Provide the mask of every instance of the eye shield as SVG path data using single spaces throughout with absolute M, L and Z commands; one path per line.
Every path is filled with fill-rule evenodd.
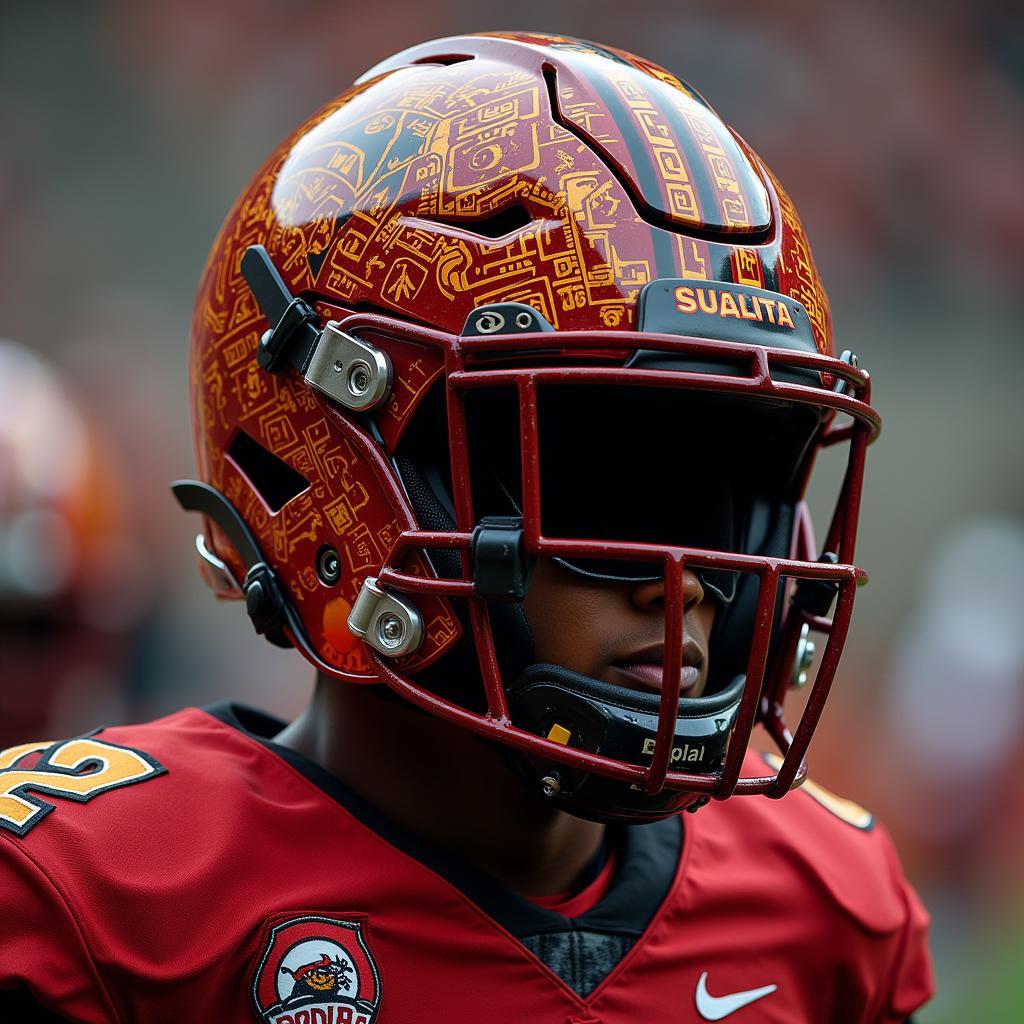
M 753 399 L 731 399 L 658 388 L 570 387 L 555 386 L 538 390 L 539 464 L 541 527 L 544 537 L 664 545 L 741 554 L 763 554 L 763 538 L 752 525 L 764 519 L 763 511 L 795 500 L 797 473 L 820 419 L 815 410 Z M 479 465 L 476 508 L 502 514 L 521 512 L 523 504 L 517 422 L 512 395 L 471 395 L 467 407 L 471 453 Z M 564 568 L 597 581 L 635 583 L 661 579 L 660 567 L 655 562 L 592 557 L 555 557 Z M 703 587 L 726 604 L 735 595 L 736 573 L 705 568 L 697 570 Z

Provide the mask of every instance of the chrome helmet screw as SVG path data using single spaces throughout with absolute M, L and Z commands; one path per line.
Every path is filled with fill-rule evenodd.
M 557 773 L 552 773 L 541 779 L 541 786 L 542 792 L 545 797 L 552 798 L 558 796 L 561 791 L 561 783 Z
M 370 389 L 372 381 L 370 369 L 364 362 L 356 362 L 349 368 L 347 383 L 349 390 L 355 397 L 360 398 L 366 394 Z
M 793 685 L 799 689 L 807 685 L 810 670 L 816 653 L 816 644 L 809 637 L 809 625 L 805 622 L 802 626 L 794 660 Z
M 406 627 L 400 618 L 392 612 L 381 616 L 378 622 L 377 631 L 378 637 L 382 645 L 389 649 L 399 648 L 405 637 Z

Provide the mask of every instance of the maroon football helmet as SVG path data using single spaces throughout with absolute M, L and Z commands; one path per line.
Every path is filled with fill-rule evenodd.
M 495 741 L 544 796 L 579 815 L 646 821 L 736 793 L 782 795 L 803 778 L 805 753 L 836 670 L 862 573 L 853 560 L 865 449 L 879 432 L 867 376 L 848 352 L 836 358 L 828 303 L 794 207 L 762 162 L 693 89 L 670 73 L 629 53 L 564 37 L 495 34 L 444 39 L 412 48 L 375 67 L 279 146 L 236 204 L 212 248 L 195 311 L 191 372 L 200 481 L 174 485 L 182 505 L 207 515 L 198 545 L 208 579 L 222 596 L 244 596 L 256 629 L 276 643 L 295 645 L 325 675 L 345 684 L 382 684 L 416 706 Z M 538 557 L 592 581 L 664 580 L 664 676 L 660 693 L 642 693 L 536 662 L 522 602 Z M 692 570 L 717 601 L 709 685 L 701 697 L 680 697 L 684 569 Z M 820 552 L 802 499 L 817 452 L 835 444 L 848 448 L 846 475 Z M 741 761 L 756 722 L 762 723 L 784 755 L 778 771 L 741 779 Z M 811 630 L 828 636 L 802 717 L 792 733 L 782 714 L 787 689 L 808 675 Z

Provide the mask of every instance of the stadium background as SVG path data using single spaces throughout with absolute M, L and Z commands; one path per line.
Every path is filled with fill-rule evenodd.
M 467 0 L 362 5 L 316 0 L 179 0 L 174 4 L 1 0 L 0 5 L 0 337 L 15 338 L 52 361 L 103 442 L 121 484 L 123 585 L 90 627 L 107 639 L 80 649 L 60 634 L 48 637 L 29 677 L 0 679 L 0 746 L 13 741 L 14 708 L 34 702 L 53 736 L 231 697 L 293 715 L 309 693 L 312 672 L 300 658 L 255 640 L 240 605 L 214 603 L 199 580 L 191 547 L 196 525 L 173 505 L 166 482 L 192 472 L 186 369 L 192 295 L 209 245 L 231 202 L 281 136 L 379 59 L 426 38 L 489 28 L 535 28 L 609 42 L 652 58 L 696 85 L 778 173 L 801 213 L 832 301 L 840 347 L 852 347 L 872 374 L 885 428 L 869 459 L 859 556 L 873 578 L 861 595 L 839 680 L 811 754 L 814 778 L 871 807 L 887 822 L 933 915 L 940 992 L 922 1023 L 1018 1019 L 1024 999 L 1017 968 L 1024 955 L 1024 425 L 1019 379 L 1021 241 L 1024 231 L 1024 15 L 996 1 L 814 4 L 811 0 L 611 3 Z M 61 687 L 48 696 L 46 672 L 61 673 Z

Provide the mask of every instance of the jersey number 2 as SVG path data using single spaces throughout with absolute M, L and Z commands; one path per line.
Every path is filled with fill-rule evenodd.
M 53 744 L 47 743 L 25 744 L 0 752 L 0 828 L 22 837 L 55 808 L 54 804 L 33 794 L 45 794 L 83 803 L 107 791 L 147 780 L 164 773 L 168 770 L 148 755 L 136 750 L 91 738 L 78 738 Z M 31 768 L 22 768 L 17 765 L 36 753 L 43 754 Z

